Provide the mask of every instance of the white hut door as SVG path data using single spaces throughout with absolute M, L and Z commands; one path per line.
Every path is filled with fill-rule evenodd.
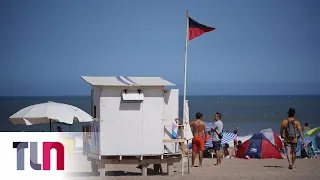
M 152 88 L 154 89 L 148 89 L 144 90 L 144 95 L 145 97 L 143 103 L 143 141 L 143 148 L 144 154 L 161 154 L 163 150 L 163 133 L 162 129 L 163 129 L 162 123 L 163 115 L 163 93 L 162 89 L 156 89 Z

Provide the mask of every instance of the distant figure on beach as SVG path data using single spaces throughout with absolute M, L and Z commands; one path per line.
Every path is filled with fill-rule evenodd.
M 203 115 L 202 113 L 198 112 L 196 114 L 196 120 L 191 122 L 190 125 L 193 131 L 193 135 L 194 137 L 192 140 L 192 167 L 194 167 L 195 160 L 196 156 L 196 153 L 199 153 L 199 166 L 202 167 L 202 160 L 203 156 L 204 146 L 206 143 L 208 134 L 206 130 L 206 124 L 202 121 Z
M 290 108 L 287 113 L 288 114 L 288 118 L 284 120 L 283 121 L 280 127 L 280 134 L 282 139 L 284 139 L 284 145 L 286 152 L 287 157 L 289 164 L 289 169 L 292 169 L 294 166 L 295 161 L 296 157 L 296 151 L 298 138 L 297 131 L 299 131 L 299 133 L 302 139 L 302 143 L 304 144 L 304 139 L 301 127 L 299 121 L 294 118 L 296 110 L 292 108 Z M 289 156 L 291 155 L 292 157 Z
M 305 131 L 310 130 L 310 128 L 308 122 L 305 122 L 303 129 Z
M 217 112 L 216 112 L 214 116 L 214 121 L 215 121 L 212 126 L 211 131 L 212 132 L 213 148 L 215 152 L 217 160 L 217 163 L 214 165 L 221 165 L 221 161 L 222 157 L 221 152 L 221 141 L 222 137 L 221 137 L 223 130 L 223 124 L 221 120 L 221 113 Z
M 180 125 L 183 125 L 179 122 L 179 118 L 176 118 L 172 128 L 172 139 L 176 139 L 178 138 L 177 134 L 178 136 L 178 130 L 181 129 Z M 180 141 L 179 143 L 175 143 L 175 149 L 176 153 L 178 150 L 179 145 L 180 147 L 180 148 L 183 154 L 184 154 L 184 148 L 182 143 Z M 181 138 L 180 136 L 179 138 Z
M 180 119 L 176 118 L 174 123 L 172 125 L 172 139 L 177 139 L 177 136 L 180 123 L 179 124 L 179 120 Z
M 230 158 L 229 145 L 228 143 L 225 143 L 223 147 L 223 154 L 224 158 Z
M 310 158 L 316 157 L 315 156 L 315 154 L 313 148 L 312 142 L 311 142 L 307 145 L 307 149 L 306 147 L 309 157 Z
M 176 117 L 175 122 L 177 125 L 181 125 L 180 121 L 179 123 L 179 118 L 177 118 Z
M 240 142 L 242 141 L 238 141 L 237 137 L 238 135 L 238 129 L 236 129 L 236 131 L 235 129 L 233 133 L 237 135 L 234 139 L 234 147 L 230 156 L 230 158 L 235 157 L 236 157 L 236 156 L 238 149 L 239 142 Z
M 57 126 L 57 132 L 63 132 L 62 128 L 59 126 Z
M 238 143 L 237 136 L 234 138 L 234 147 L 237 147 Z M 238 135 L 238 129 L 235 129 L 237 130 L 234 130 L 233 134 L 234 132 L 234 134 Z

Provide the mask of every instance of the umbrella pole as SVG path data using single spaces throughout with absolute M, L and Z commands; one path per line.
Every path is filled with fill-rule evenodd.
M 189 146 L 189 140 L 187 140 L 187 155 L 188 161 L 187 159 L 188 169 L 188 174 L 190 174 L 190 159 Z
M 50 133 L 52 131 L 51 124 L 51 118 L 50 121 Z

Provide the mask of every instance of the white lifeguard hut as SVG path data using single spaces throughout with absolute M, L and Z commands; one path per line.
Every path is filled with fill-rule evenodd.
M 100 174 L 104 175 L 105 171 L 104 168 L 105 164 L 136 164 L 141 166 L 142 171 L 142 175 L 147 175 L 147 169 L 148 165 L 166 163 L 168 164 L 168 174 L 171 175 L 174 162 L 179 162 L 183 158 L 181 152 L 176 152 L 175 145 L 179 142 L 184 143 L 183 132 L 181 139 L 171 139 L 172 125 L 179 114 L 179 93 L 178 89 L 165 89 L 169 86 L 175 86 L 174 84 L 160 77 L 128 77 L 124 76 L 106 77 L 96 77 L 82 76 L 82 78 L 92 86 L 91 91 L 91 102 L 92 116 L 97 119 L 88 127 L 83 129 L 86 135 L 84 139 L 84 151 L 91 163 L 93 171 L 100 169 Z

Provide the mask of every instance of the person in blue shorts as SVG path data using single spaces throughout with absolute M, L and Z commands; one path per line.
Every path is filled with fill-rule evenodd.
M 221 152 L 221 139 L 219 137 L 219 133 L 220 135 L 223 131 L 223 122 L 221 120 L 221 113 L 217 112 L 216 112 L 214 116 L 214 121 L 215 121 L 212 126 L 211 130 L 212 134 L 213 146 L 214 151 L 215 151 L 217 162 L 215 165 L 221 165 L 221 161 L 222 157 Z

